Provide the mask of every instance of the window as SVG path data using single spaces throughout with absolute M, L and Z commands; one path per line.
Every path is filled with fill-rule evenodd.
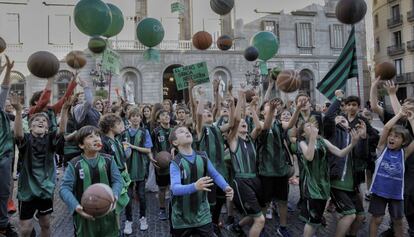
M 377 0 L 375 0 L 373 2 L 375 6 L 377 4 Z
M 314 92 L 313 84 L 314 78 L 313 74 L 310 70 L 306 69 L 303 70 L 299 72 L 301 80 L 300 91 L 305 92 L 313 98 L 313 90 Z
M 55 78 L 56 78 L 55 82 L 56 86 L 56 90 L 54 90 L 54 99 L 57 100 L 61 98 L 65 94 L 68 87 L 69 83 L 73 76 L 73 73 L 67 70 L 62 70 L 60 71 L 59 71 Z
M 380 52 L 380 41 L 378 36 L 375 41 L 375 50 L 376 52 Z
M 400 9 L 399 5 L 394 5 L 396 6 L 392 6 L 391 11 L 391 15 L 392 19 L 400 19 Z
M 401 31 L 397 31 L 393 33 L 393 40 L 394 46 L 399 47 L 401 47 L 402 43 L 402 40 Z
M 379 25 L 379 23 L 378 14 L 375 14 L 374 19 L 374 25 L 376 29 Z
M 337 48 L 335 49 L 342 48 L 344 44 L 344 26 L 339 24 L 335 24 L 330 26 L 331 46 L 331 48 Z
M 263 21 L 262 23 L 264 32 L 265 31 L 269 31 L 273 33 L 279 38 L 279 25 L 274 21 Z
M 297 46 L 300 47 L 309 48 L 313 47 L 313 43 L 312 28 L 311 23 L 297 23 L 296 26 L 296 32 Z
M 403 59 L 398 59 L 394 60 L 396 70 L 396 74 L 397 76 L 401 76 L 403 72 Z
M 19 44 L 21 43 L 20 34 L 20 15 L 17 13 L 7 13 L 6 16 L 6 23 L 4 24 L 5 28 L 4 31 L 1 32 L 6 32 L 5 36 L 5 40 L 7 43 L 14 44 Z
M 23 97 L 23 103 L 24 105 L 25 91 L 25 82 L 26 84 L 25 78 L 23 74 L 17 71 L 11 71 L 10 75 L 11 83 L 10 92 L 13 93 L 18 94 L 22 99 Z
M 67 15 L 49 15 L 48 18 L 48 43 L 51 44 L 71 44 L 71 16 Z M 59 32 L 58 34 L 55 32 Z

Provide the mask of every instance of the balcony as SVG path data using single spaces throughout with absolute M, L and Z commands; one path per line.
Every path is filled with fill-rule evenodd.
M 390 27 L 390 29 L 395 27 L 400 26 L 402 25 L 403 19 L 402 15 L 400 14 L 401 15 L 394 16 L 391 18 L 387 20 L 387 25 L 389 29 Z
M 414 10 L 410 10 L 412 11 L 408 11 L 407 14 L 407 21 L 411 22 L 414 21 Z
M 154 48 L 156 48 L 160 50 L 174 50 L 185 51 L 196 50 L 193 46 L 191 40 L 164 40 L 159 45 Z M 110 41 L 111 44 L 113 49 L 118 50 L 146 50 L 147 48 L 146 46 L 142 45 L 139 41 L 129 40 L 114 40 Z M 217 45 L 215 41 L 208 50 L 218 51 Z M 230 50 L 232 51 L 236 50 L 234 44 Z
M 407 41 L 407 50 L 411 52 L 414 52 L 414 40 L 410 40 L 412 41 Z
M 396 82 L 399 83 L 414 83 L 414 72 L 407 72 L 409 73 L 404 73 L 396 76 Z
M 403 54 L 405 53 L 405 44 L 403 43 L 401 44 L 396 45 L 392 46 L 389 46 L 387 49 L 388 54 L 389 56 L 393 56 Z

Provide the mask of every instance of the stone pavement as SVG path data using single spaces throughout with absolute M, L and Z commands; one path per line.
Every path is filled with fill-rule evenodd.
M 165 237 L 169 236 L 169 226 L 168 221 L 162 221 L 158 220 L 158 202 L 155 193 L 147 192 L 147 215 L 149 227 L 148 231 L 139 231 L 139 209 L 138 205 L 134 205 L 134 222 L 133 227 L 134 233 L 129 236 L 152 237 Z M 57 191 L 55 194 L 54 211 L 52 215 L 52 237 L 73 237 L 73 231 L 72 218 L 68 212 L 64 203 L 60 199 Z M 289 212 L 288 221 L 288 225 L 293 237 L 298 237 L 302 236 L 303 228 L 304 224 L 298 219 L 299 211 Z M 327 224 L 326 228 L 322 228 L 318 231 L 317 236 L 322 237 L 333 236 L 334 234 L 336 223 L 336 214 L 326 212 L 325 216 Z M 271 237 L 276 236 L 276 227 L 278 223 L 277 215 L 274 219 L 266 221 L 265 231 L 267 237 Z M 297 185 L 291 185 L 289 200 L 290 206 L 295 206 L 299 198 L 299 190 Z M 358 236 L 360 237 L 364 237 L 368 236 L 368 231 L 369 215 L 367 215 L 367 221 L 364 225 Z M 382 230 L 387 229 L 390 217 L 386 216 L 380 228 Z M 16 213 L 12 218 L 12 222 L 17 226 L 18 217 Z M 224 237 L 230 237 L 235 236 L 228 232 L 223 230 Z M 38 224 L 35 221 L 35 229 L 39 230 Z M 367 202 L 364 202 L 365 210 L 367 210 Z M 121 219 L 125 218 L 123 214 Z

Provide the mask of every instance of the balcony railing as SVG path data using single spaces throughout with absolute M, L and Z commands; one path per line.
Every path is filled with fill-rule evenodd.
M 160 50 L 174 50 L 183 51 L 196 50 L 193 46 L 191 40 L 165 40 L 161 42 L 162 43 L 154 48 L 156 48 Z M 139 41 L 129 40 L 112 40 L 111 43 L 113 49 L 118 50 L 146 50 L 147 48 L 146 46 L 142 45 Z M 214 42 L 208 50 L 219 50 L 217 47 L 216 42 Z M 236 50 L 233 43 L 233 47 L 229 50 Z
M 411 52 L 413 52 L 414 50 L 414 40 L 410 40 L 412 41 L 407 41 L 407 50 Z
M 395 1 L 396 0 L 387 0 L 388 3 L 391 3 Z
M 403 43 L 401 44 L 396 45 L 392 46 L 389 46 L 387 49 L 388 54 L 389 56 L 393 56 L 401 54 L 404 54 L 405 52 L 405 44 Z
M 396 79 L 397 83 L 414 83 L 414 72 L 407 72 L 409 73 L 404 73 L 396 76 Z
M 414 10 L 410 10 L 412 11 L 408 11 L 407 14 L 407 20 L 410 22 L 414 21 Z
M 402 15 L 400 14 L 401 15 L 394 16 L 391 18 L 387 20 L 387 24 L 388 28 L 392 28 L 402 25 L 403 19 Z

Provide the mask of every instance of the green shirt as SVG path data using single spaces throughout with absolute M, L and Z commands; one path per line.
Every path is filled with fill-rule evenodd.
M 56 181 L 56 174 L 54 158 L 56 148 L 57 140 L 62 138 L 56 135 L 56 132 L 52 132 L 40 137 L 35 137 L 30 134 L 24 134 L 24 138 L 20 141 L 17 141 L 18 146 L 22 159 L 22 166 L 18 182 L 18 191 L 17 198 L 21 201 L 29 201 L 35 198 L 48 199 L 52 199 Z
M 257 144 L 258 150 L 257 148 L 258 158 L 259 164 L 258 165 L 259 175 L 265 176 L 276 177 L 283 177 L 287 175 L 289 171 L 289 164 L 287 156 L 284 149 L 283 141 L 283 134 L 282 136 L 283 129 L 281 123 L 275 121 L 270 129 L 262 131 L 258 138 Z
M 304 180 L 302 182 L 305 198 L 316 199 L 328 200 L 330 196 L 330 186 L 329 167 L 327 158 L 326 153 L 326 146 L 322 138 L 318 138 L 316 144 L 314 156 L 313 160 L 311 161 L 306 160 L 301 153 L 302 158 L 300 159 L 303 163 Z
M 345 166 L 342 174 L 340 179 L 332 180 L 331 181 L 331 185 L 332 187 L 340 190 L 349 191 L 354 191 L 354 187 L 353 170 L 353 159 L 348 156 L 345 158 L 342 159 L 346 159 Z
M 10 121 L 6 113 L 2 110 L 0 110 L 0 128 L 1 126 L 0 133 L 0 160 L 4 158 L 9 157 L 8 155 L 11 153 L 13 154 L 14 147 L 13 140 L 13 136 L 10 125 Z
M 154 145 L 153 150 L 155 153 L 155 155 L 161 151 L 165 151 L 170 152 L 171 150 L 171 145 L 169 142 L 169 137 L 170 133 L 172 130 L 172 128 L 163 128 L 162 126 L 158 126 L 160 127 L 155 128 L 152 134 L 152 138 L 153 144 Z M 167 169 L 160 169 L 156 170 L 157 174 L 160 175 L 169 175 L 169 168 L 165 168 Z
M 131 157 L 127 158 L 127 164 L 128 172 L 132 181 L 143 181 L 147 175 L 148 158 L 146 154 L 142 153 L 135 149 L 132 149 L 132 153 Z M 121 135 L 126 139 L 126 141 L 135 146 L 144 147 L 145 141 L 145 129 L 139 129 L 134 133 L 128 129 Z
M 231 158 L 233 171 L 236 178 L 253 178 L 257 176 L 256 155 L 256 150 L 255 146 L 250 137 L 249 136 L 247 141 L 239 137 L 237 147 L 235 152 L 231 152 Z

